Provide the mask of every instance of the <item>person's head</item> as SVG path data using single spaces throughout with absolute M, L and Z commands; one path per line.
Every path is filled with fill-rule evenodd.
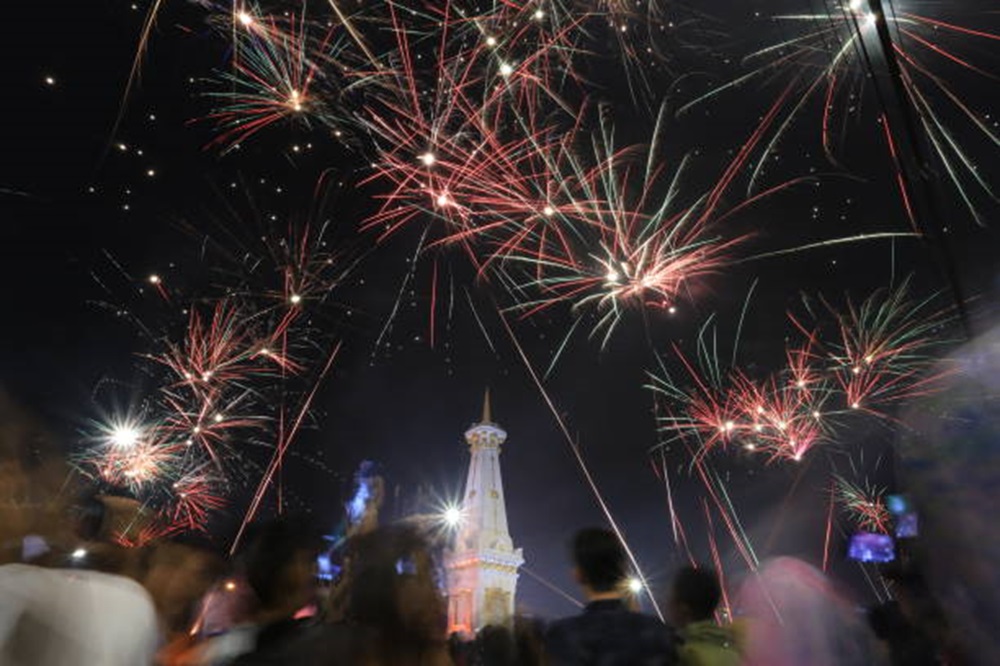
M 310 602 L 315 591 L 316 569 L 316 558 L 322 547 L 322 537 L 307 520 L 299 517 L 277 519 L 255 526 L 241 558 L 246 581 L 256 596 L 261 613 L 270 617 L 290 617 Z
M 690 623 L 711 619 L 718 605 L 721 595 L 721 589 L 714 571 L 704 568 L 684 567 L 675 575 L 670 603 L 671 620 L 678 626 L 684 626 Z
M 72 526 L 67 517 L 66 506 L 76 491 L 76 478 L 66 461 L 59 444 L 39 420 L 22 407 L 4 388 L 0 385 L 0 564 L 23 558 L 23 538 L 30 535 L 38 547 L 29 550 L 45 552 L 49 546 L 72 541 Z
M 357 537 L 349 544 L 352 559 L 348 615 L 352 621 L 375 630 L 386 641 L 395 642 L 400 645 L 419 645 L 443 641 L 445 636 L 445 610 L 435 579 L 432 560 L 426 541 L 417 531 L 407 526 L 391 525 Z
M 578 531 L 573 539 L 571 547 L 575 578 L 588 594 L 608 594 L 617 592 L 626 576 L 626 554 L 618 538 L 610 531 L 599 528 L 589 528 Z
M 830 579 L 814 566 L 796 558 L 780 557 L 762 563 L 758 570 L 748 575 L 738 593 L 735 605 L 741 612 L 740 622 L 743 628 L 742 650 L 744 666 L 789 666 L 807 663 L 811 666 L 857 666 L 876 663 L 874 638 L 863 617 Z
M 171 631 L 182 631 L 192 618 L 198 601 L 204 596 L 223 570 L 223 559 L 206 544 L 190 538 L 184 539 L 180 538 L 148 546 L 144 552 L 140 580 L 153 599 L 159 613 Z

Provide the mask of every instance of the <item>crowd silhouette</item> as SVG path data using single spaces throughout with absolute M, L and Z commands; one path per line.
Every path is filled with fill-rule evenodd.
M 953 628 L 913 559 L 882 571 L 895 599 L 867 609 L 856 604 L 831 578 L 802 560 L 783 556 L 763 563 L 733 590 L 732 616 L 720 608 L 723 593 L 715 572 L 704 566 L 688 566 L 676 572 L 667 602 L 667 621 L 641 612 L 627 584 L 629 569 L 624 549 L 614 533 L 600 528 L 580 529 L 571 541 L 568 562 L 587 603 L 578 615 L 549 621 L 519 615 L 482 628 L 474 635 L 449 635 L 439 562 L 441 551 L 417 523 L 379 524 L 377 500 L 344 536 L 336 574 L 326 581 L 317 576 L 317 560 L 331 548 L 315 525 L 302 516 L 281 516 L 252 525 L 231 558 L 205 538 L 186 535 L 141 542 L 143 508 L 130 498 L 100 495 L 74 474 L 40 425 L 24 415 L 7 396 L 0 396 L 0 665 L 59 665 L 260 666 L 273 664 L 443 666 L 581 665 L 788 666 L 969 664 L 984 663 Z

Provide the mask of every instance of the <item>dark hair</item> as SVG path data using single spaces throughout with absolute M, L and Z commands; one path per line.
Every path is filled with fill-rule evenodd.
M 261 603 L 266 607 L 271 606 L 281 599 L 284 592 L 284 574 L 287 567 L 299 553 L 306 552 L 312 555 L 318 555 L 323 545 L 322 537 L 309 520 L 302 517 L 290 517 L 278 519 L 257 525 L 252 529 L 248 544 L 242 556 L 243 568 L 247 582 Z
M 349 614 L 352 621 L 384 632 L 389 635 L 398 637 L 405 632 L 404 621 L 399 612 L 397 601 L 397 588 L 400 577 L 417 574 L 413 557 L 416 553 L 427 552 L 426 540 L 414 529 L 400 525 L 390 525 L 356 537 L 349 545 L 351 580 Z
M 699 621 L 711 618 L 717 607 L 721 596 L 721 589 L 716 575 L 713 570 L 706 568 L 684 567 L 675 576 L 673 586 L 673 592 L 675 600 L 685 605 L 690 611 L 694 620 Z
M 626 574 L 626 556 L 623 548 L 615 534 L 607 530 L 599 528 L 590 528 L 577 531 L 572 543 L 572 554 L 574 563 L 579 569 L 585 583 L 598 592 L 604 592 L 612 590 L 622 582 Z

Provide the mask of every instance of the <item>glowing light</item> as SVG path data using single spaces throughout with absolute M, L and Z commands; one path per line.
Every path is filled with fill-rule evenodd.
M 677 311 L 676 307 L 674 306 L 670 306 L 668 309 L 668 313 L 671 314 L 671 315 L 676 313 Z
M 158 275 L 154 274 L 150 275 L 148 279 L 151 284 L 156 285 L 160 284 L 161 283 L 161 279 Z
M 419 156 L 420 161 L 427 167 L 433 166 L 436 162 L 436 156 L 430 152 L 426 152 Z
M 296 305 L 300 304 L 302 300 L 302 295 L 294 293 L 290 296 L 289 301 L 292 305 Z
M 229 580 L 225 582 L 224 587 L 226 591 L 231 592 L 235 591 L 237 587 L 235 581 Z
M 731 432 L 735 427 L 735 423 L 731 421 L 727 421 L 724 425 L 724 428 L 726 432 Z
M 448 506 L 442 514 L 442 519 L 447 526 L 453 528 L 458 526 L 462 520 L 462 513 L 461 509 L 455 506 Z
M 109 442 L 114 446 L 118 448 L 132 448 L 139 442 L 142 432 L 136 427 L 129 424 L 122 424 L 113 427 L 109 437 Z
M 856 366 L 854 367 L 853 367 L 852 371 L 855 375 L 860 374 L 861 370 L 860 367 Z
M 496 38 L 492 36 L 490 36 L 486 38 L 486 45 L 491 47 L 496 46 L 497 42 Z
M 153 177 L 156 175 L 156 171 L 153 169 L 148 169 L 146 173 L 147 177 Z
M 71 558 L 75 560 L 80 560 L 86 557 L 88 553 L 86 549 L 81 547 L 82 548 L 76 548 L 71 554 Z
M 541 20 L 545 16 L 544 12 L 540 9 L 537 9 L 534 13 L 533 17 L 537 20 Z
M 627 587 L 630 592 L 634 594 L 637 594 L 643 590 L 644 586 L 641 580 L 635 577 L 630 577 L 627 582 Z
M 237 18 L 240 24 L 246 27 L 251 27 L 254 23 L 254 19 L 252 15 L 245 11 L 239 11 L 237 14 Z
M 851 404 L 851 408 L 854 409 L 859 409 L 860 407 L 860 406 L 859 402 L 854 402 Z
M 752 443 L 748 443 L 744 445 L 744 449 L 748 451 L 752 451 L 756 450 L 756 445 Z
M 440 194 L 436 199 L 438 206 L 445 206 L 449 204 L 449 200 L 446 194 Z
M 548 217 L 550 217 L 554 215 L 555 211 L 553 207 L 549 205 L 546 205 L 543 209 L 543 214 Z
M 220 413 L 218 413 L 213 416 L 215 422 L 218 423 L 222 422 L 224 420 L 224 416 Z
M 606 281 L 610 283 L 615 284 L 620 280 L 620 275 L 617 271 L 613 269 L 609 269 L 606 276 Z
M 56 82 L 53 76 L 46 76 L 44 80 L 47 85 L 51 86 L 55 85 Z
M 821 417 L 821 413 L 818 411 L 813 411 L 812 415 L 813 415 L 814 418 L 818 419 Z
M 514 70 L 513 66 L 508 63 L 501 63 L 500 68 L 499 66 L 499 71 L 502 76 L 507 77 L 511 75 Z
M 850 0 L 849 5 L 849 10 L 856 13 L 860 13 L 865 4 L 865 0 Z
M 301 93 L 297 90 L 292 90 L 289 96 L 287 104 L 291 108 L 296 112 L 301 112 L 303 108 L 302 102 L 302 98 Z

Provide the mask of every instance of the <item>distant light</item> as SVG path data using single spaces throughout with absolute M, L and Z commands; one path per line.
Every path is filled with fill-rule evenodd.
M 420 155 L 419 158 L 424 165 L 429 167 L 434 165 L 436 162 L 436 157 L 432 152 L 427 152 Z
M 147 177 L 153 177 L 156 175 L 156 171 L 153 169 L 148 169 L 146 173 Z
M 133 426 L 128 424 L 124 424 L 113 427 L 109 440 L 112 445 L 118 448 L 132 448 L 137 444 L 141 436 L 140 430 Z
M 81 547 L 82 548 L 76 548 L 71 554 L 71 558 L 74 560 L 80 560 L 86 557 L 88 553 L 86 549 Z
M 514 70 L 512 66 L 508 63 L 501 63 L 499 70 L 500 74 L 505 77 L 510 76 Z
M 455 506 L 451 506 L 446 508 L 442 516 L 445 523 L 448 527 L 456 527 L 461 523 L 462 517 L 461 509 Z
M 302 295 L 295 293 L 290 296 L 289 300 L 292 305 L 296 305 L 300 304 L 302 300 Z
M 51 86 L 55 85 L 56 81 L 54 77 L 50 76 L 46 76 L 44 80 L 47 85 Z
M 161 279 L 158 275 L 154 274 L 151 274 L 148 279 L 151 284 L 156 285 L 160 284 L 161 283 Z
M 237 15 L 238 21 L 245 27 L 250 27 L 254 23 L 254 19 L 252 15 L 245 11 L 240 11 Z
M 672 315 L 672 314 L 676 314 L 677 310 L 678 309 L 674 306 L 670 306 L 668 309 L 668 313 Z
M 128 150 L 128 146 L 126 144 L 122 143 L 118 143 L 116 146 L 118 150 L 123 152 Z
M 544 12 L 540 9 L 537 9 L 534 13 L 534 18 L 537 20 L 541 20 L 545 16 Z
M 225 590 L 231 592 L 236 590 L 237 586 L 234 580 L 227 580 L 224 585 Z
M 858 402 L 854 402 L 851 404 L 851 408 L 854 409 L 859 409 L 860 405 Z
M 438 206 L 445 206 L 450 202 L 446 194 L 440 194 L 436 200 Z
M 627 582 L 627 586 L 630 592 L 634 594 L 638 594 L 642 591 L 644 586 L 641 580 L 635 577 L 630 577 Z
M 818 419 L 821 417 L 821 413 L 818 411 L 814 411 L 813 413 L 813 417 L 817 419 Z
M 220 423 L 224 420 L 224 416 L 220 413 L 216 413 L 213 418 L 216 423 Z
M 543 209 L 543 214 L 546 216 L 550 217 L 554 215 L 555 211 L 553 207 L 549 205 L 546 205 Z
M 497 41 L 495 37 L 491 36 L 490 36 L 486 38 L 486 45 L 492 47 L 496 45 Z

